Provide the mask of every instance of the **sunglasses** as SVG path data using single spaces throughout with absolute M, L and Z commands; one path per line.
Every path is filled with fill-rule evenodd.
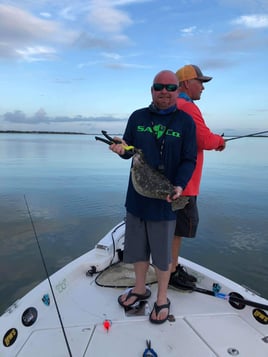
M 178 86 L 179 85 L 173 84 L 168 84 L 154 83 L 153 85 L 153 89 L 156 91 L 160 91 L 164 89 L 164 88 L 169 92 L 173 92 L 177 90 Z

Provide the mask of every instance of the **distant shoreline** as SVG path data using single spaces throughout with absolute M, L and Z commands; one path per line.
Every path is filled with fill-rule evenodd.
M 100 133 L 92 133 L 74 132 L 70 132 L 52 131 L 27 131 L 9 130 L 0 130 L 0 133 L 9 134 L 53 134 L 72 135 L 100 135 Z M 123 135 L 121 134 L 113 134 L 113 133 L 109 135 Z
M 14 134 L 12 133 L 21 134 L 41 134 L 65 134 L 86 135 L 90 135 L 85 133 L 79 132 L 67 132 L 49 131 L 28 131 L 10 130 L 0 130 L 0 133 L 4 133 L 9 134 L 9 133 Z
M 93 133 L 75 132 L 71 132 L 51 131 L 29 131 L 9 130 L 0 130 L 0 135 L 1 133 L 8 134 L 51 134 L 70 135 L 100 135 L 100 133 Z M 250 136 L 250 135 L 246 137 L 258 138 L 256 137 L 264 138 L 268 138 L 268 136 L 266 135 L 254 135 Z M 226 135 L 225 138 L 239 137 L 238 136 L 238 135 Z M 117 135 L 122 136 L 122 133 L 110 133 L 110 135 L 114 135 L 115 136 Z

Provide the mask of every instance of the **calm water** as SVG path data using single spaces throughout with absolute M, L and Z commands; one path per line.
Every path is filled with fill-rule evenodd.
M 106 145 L 95 141 L 94 136 L 30 134 L 0 134 L 0 272 L 1 281 L 0 290 L 0 313 L 13 302 L 46 277 L 25 203 L 24 196 L 27 200 L 44 257 L 50 274 L 93 247 L 100 238 L 117 223 L 123 219 L 125 214 L 124 205 L 130 162 L 121 159 L 107 149 Z M 257 291 L 268 298 L 268 180 L 268 138 L 248 138 L 229 142 L 225 152 L 206 152 L 201 191 L 199 198 L 200 222 L 197 239 L 184 239 L 182 255 Z

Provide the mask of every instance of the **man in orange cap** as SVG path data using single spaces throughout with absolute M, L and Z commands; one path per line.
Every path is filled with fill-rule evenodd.
M 196 126 L 197 148 L 197 156 L 196 167 L 192 176 L 182 194 L 190 197 L 189 202 L 184 209 L 178 210 L 176 224 L 175 233 L 172 245 L 172 266 L 169 286 L 181 289 L 190 289 L 195 286 L 196 278 L 188 273 L 182 265 L 178 264 L 178 260 L 182 239 L 182 237 L 195 237 L 198 225 L 199 219 L 197 204 L 197 198 L 199 191 L 204 157 L 203 150 L 213 150 L 222 151 L 225 147 L 225 141 L 222 136 L 212 133 L 205 123 L 201 112 L 194 101 L 199 100 L 204 89 L 204 83 L 210 81 L 213 77 L 204 76 L 199 67 L 195 65 L 185 65 L 176 72 L 179 82 L 179 94 L 177 100 L 177 107 L 193 117 Z

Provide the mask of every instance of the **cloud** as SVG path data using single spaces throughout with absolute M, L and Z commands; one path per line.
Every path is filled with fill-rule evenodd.
M 132 63 L 126 62 L 127 59 L 131 57 L 131 58 L 135 57 L 140 56 L 139 54 L 135 53 L 129 54 L 125 56 L 123 56 L 117 53 L 113 52 L 101 52 L 100 55 L 105 60 L 100 60 L 90 61 L 78 64 L 78 68 L 81 69 L 87 67 L 93 67 L 91 66 L 101 65 L 107 68 L 116 69 L 114 70 L 121 69 L 127 69 L 131 68 L 138 69 L 149 69 L 153 67 L 150 65 L 145 65 L 136 63 Z
M 9 1 L 0 5 L 0 31 L 1 35 L 0 50 L 0 58 L 7 59 L 17 59 L 30 62 L 53 60 L 59 59 L 60 55 L 63 50 L 68 51 L 81 50 L 85 51 L 96 50 L 100 50 L 110 51 L 118 48 L 132 45 L 132 41 L 125 33 L 125 29 L 135 24 L 128 12 L 121 8 L 126 5 L 146 2 L 151 0 L 96 0 L 86 1 L 78 0 L 74 3 L 69 0 L 56 1 L 48 0 L 40 0 L 37 2 L 33 0 L 26 0 L 21 3 L 21 1 L 13 0 L 11 6 Z
M 121 10 L 117 9 L 108 3 L 104 2 L 103 3 L 98 1 L 91 9 L 88 15 L 88 21 L 101 31 L 108 32 L 121 32 L 125 27 L 133 24 L 133 22 L 130 18 L 127 13 Z
M 259 30 L 268 28 L 268 15 L 258 15 L 243 15 L 225 23 L 228 27 L 225 31 L 217 32 L 216 27 L 212 30 L 196 27 L 198 26 L 189 26 L 180 30 L 181 35 L 178 40 L 183 46 L 191 51 L 198 52 L 199 60 L 198 58 L 199 63 L 204 63 L 211 64 L 210 68 L 223 68 L 236 66 L 240 63 L 242 58 L 244 61 L 247 56 L 251 61 L 257 50 L 268 47 L 268 39 L 264 31 Z
M 47 12 L 42 12 L 41 11 L 40 16 L 47 18 L 50 18 L 51 16 L 51 14 Z
M 71 43 L 77 35 L 74 31 L 64 29 L 57 23 L 53 21 L 41 19 L 17 7 L 5 5 L 0 5 L 0 31 L 1 35 L 0 56 L 3 58 L 19 58 L 27 60 L 31 59 L 31 55 L 35 56 L 37 53 L 42 54 L 42 60 L 50 58 L 57 51 L 51 47 L 53 46 L 44 46 L 48 42 L 55 44 L 62 44 Z
M 219 37 L 219 43 L 224 51 L 230 51 L 234 53 L 241 53 L 242 50 L 245 53 L 253 53 L 257 49 L 261 49 L 268 46 L 268 40 L 266 36 L 256 36 L 256 32 L 252 29 L 248 28 L 244 29 L 235 29 L 226 33 Z
M 104 57 L 115 60 L 119 60 L 122 59 L 122 56 L 117 53 L 111 53 L 103 52 L 102 55 Z
M 44 109 L 40 108 L 33 116 L 28 116 L 23 112 L 19 110 L 16 110 L 12 112 L 8 112 L 6 113 L 2 116 L 4 121 L 11 123 L 24 123 L 31 124 L 48 123 L 49 119 Z
M 115 69 L 127 69 L 131 68 L 138 69 L 149 69 L 153 67 L 148 65 L 143 65 L 131 63 L 114 62 L 112 63 L 105 63 L 105 67 Z
M 124 33 L 125 28 L 134 24 L 128 13 L 117 8 L 116 6 L 123 5 L 134 1 L 109 1 L 99 0 L 97 1 L 91 1 L 90 4 L 86 10 L 86 22 L 82 31 L 81 29 L 80 35 L 76 42 L 76 46 L 86 49 L 96 48 L 109 50 L 123 46 L 127 46 L 132 44 L 131 40 Z
M 74 8 L 69 6 L 70 7 L 67 7 L 63 9 L 59 12 L 60 17 L 64 18 L 66 20 L 75 21 L 77 17 L 77 16 L 76 12 Z
M 241 16 L 231 22 L 236 25 L 241 25 L 248 28 L 268 28 L 268 15 L 260 15 L 257 14 L 253 15 L 245 15 Z
M 252 13 L 257 11 L 260 12 L 264 13 L 265 12 L 268 10 L 268 4 L 267 0 L 222 0 L 218 0 L 220 4 L 225 7 L 228 6 L 233 8 L 237 8 L 243 11 L 247 11 L 245 10 L 252 12 Z
M 56 54 L 56 50 L 52 48 L 41 46 L 36 46 L 34 47 L 26 47 L 25 49 L 21 50 L 16 50 L 16 51 L 21 57 L 23 59 L 28 62 L 44 61 L 49 60 L 54 60 L 57 58 Z
M 59 24 L 53 21 L 41 19 L 28 13 L 25 11 L 15 7 L 11 6 L 4 5 L 0 5 L 0 32 L 3 41 L 3 38 L 10 43 L 18 45 L 22 42 L 28 43 L 35 40 L 52 40 L 60 42 L 67 42 L 75 36 L 74 32 L 67 30 L 63 30 Z
M 190 27 L 181 29 L 180 32 L 181 30 L 182 35 L 192 35 L 195 31 L 197 28 L 196 26 L 192 26 Z
M 200 67 L 205 70 L 208 69 L 208 70 L 215 69 L 219 69 L 219 68 L 223 69 L 231 67 L 238 63 L 237 62 L 237 61 L 232 58 L 229 57 L 225 58 L 210 57 L 203 60 L 200 60 Z
M 111 123 L 118 122 L 122 122 L 127 119 L 117 118 L 111 115 L 112 116 L 87 117 L 79 115 L 71 117 L 67 116 L 63 116 L 49 117 L 44 109 L 40 108 L 38 111 L 31 116 L 27 116 L 24 112 L 20 110 L 16 110 L 12 112 L 7 112 L 4 114 L 2 116 L 3 121 L 10 123 L 17 124 L 32 124 L 36 125 L 41 123 L 45 124 L 66 123 L 70 124 L 71 123 L 88 123 L 86 124 L 95 123 L 107 122 Z
M 111 50 L 115 48 L 120 47 L 129 43 L 129 39 L 123 35 L 117 35 L 109 37 L 105 36 L 97 35 L 93 33 L 82 31 L 74 43 L 77 47 L 87 50 L 88 49 L 94 49 Z

